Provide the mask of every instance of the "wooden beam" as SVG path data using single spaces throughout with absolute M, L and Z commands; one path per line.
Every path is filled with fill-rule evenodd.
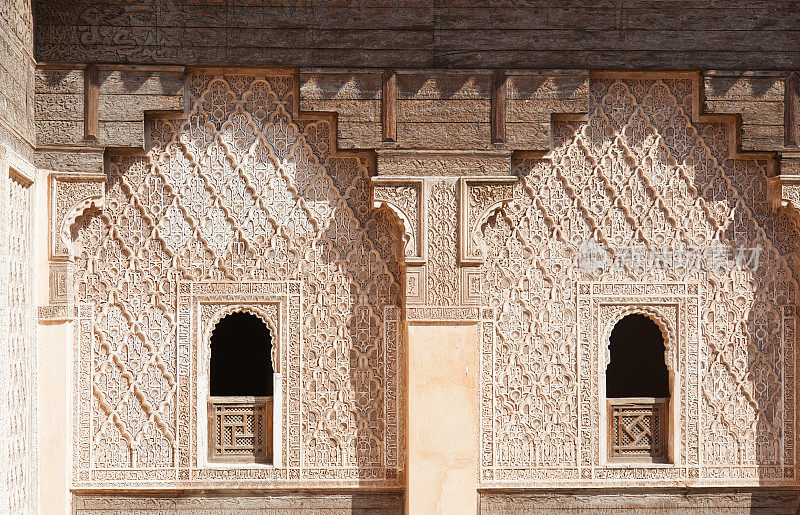
M 800 123 L 800 115 L 798 103 L 800 99 L 800 74 L 797 72 L 791 72 L 786 75 L 785 90 L 785 101 L 784 105 L 785 113 L 784 119 L 785 131 L 785 146 L 790 147 L 798 147 L 798 126 Z
M 382 78 L 381 115 L 382 141 L 394 142 L 397 141 L 396 106 L 397 88 L 396 73 L 392 70 L 388 70 L 383 73 Z
M 491 139 L 492 143 L 503 143 L 506 139 L 506 110 L 507 88 L 507 82 L 505 73 L 501 71 L 496 71 L 493 75 L 492 81 L 491 102 Z
M 90 64 L 84 69 L 84 139 L 96 141 L 98 139 L 99 117 L 99 70 L 96 65 Z

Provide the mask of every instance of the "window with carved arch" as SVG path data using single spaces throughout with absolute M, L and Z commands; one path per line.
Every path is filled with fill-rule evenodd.
M 621 461 L 641 461 L 668 462 L 668 425 L 670 392 L 669 373 L 665 360 L 665 341 L 661 328 L 649 317 L 643 314 L 635 313 L 625 316 L 616 323 L 611 332 L 609 340 L 610 361 L 606 370 L 606 389 L 609 429 L 609 459 Z
M 237 311 L 224 316 L 212 330 L 210 341 L 209 392 L 209 459 L 213 461 L 272 463 L 273 387 L 272 338 L 268 326 L 259 316 L 243 311 Z

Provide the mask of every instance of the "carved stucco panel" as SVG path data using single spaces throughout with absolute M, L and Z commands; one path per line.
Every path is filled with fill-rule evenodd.
M 0 428 L 5 436 L 0 446 L 0 468 L 3 484 L 0 490 L 0 500 L 10 513 L 29 513 L 36 510 L 38 477 L 37 378 L 37 348 L 35 320 L 34 212 L 35 186 L 30 177 L 35 177 L 29 166 L 13 153 L 0 146 L 0 316 L 2 320 L 0 324 L 0 356 L 3 366 L 0 376 L 0 395 L 4 408 L 0 418 Z
M 76 413 L 75 478 L 84 487 L 132 480 L 143 486 L 178 480 L 212 485 L 233 478 L 243 487 L 323 480 L 342 485 L 392 483 L 401 473 L 403 456 L 399 380 L 403 319 L 409 322 L 452 321 L 480 324 L 480 474 L 482 486 L 654 484 L 795 484 L 795 361 L 797 298 L 797 215 L 784 208 L 774 212 L 768 193 L 772 164 L 767 158 L 740 156 L 730 147 L 730 127 L 718 119 L 699 119 L 697 78 L 679 75 L 672 78 L 593 78 L 589 117 L 553 123 L 553 150 L 543 157 L 520 154 L 512 161 L 517 180 L 494 177 L 408 177 L 404 166 L 390 179 L 369 177 L 369 158 L 334 154 L 329 119 L 296 118 L 291 76 L 197 76 L 190 79 L 191 111 L 186 121 L 157 119 L 150 129 L 154 148 L 145 156 L 112 158 L 104 212 L 78 220 L 80 315 L 76 328 Z M 194 350 L 169 338 L 156 346 L 154 334 L 179 334 L 192 309 L 179 301 L 173 285 L 179 283 L 300 281 L 299 304 L 286 304 L 289 321 L 302 329 L 284 346 L 286 416 L 283 467 L 248 471 L 203 469 L 193 460 L 191 424 L 181 422 L 196 395 L 188 375 Z M 677 375 L 678 442 L 673 466 L 614 468 L 604 464 L 599 424 L 608 325 L 623 313 L 637 310 L 675 322 L 668 359 Z M 654 251 L 712 249 L 730 254 L 738 247 L 761 248 L 760 261 L 726 269 L 702 254 L 694 264 L 637 262 L 621 267 L 632 244 Z M 597 269 L 584 269 L 576 258 L 585 243 L 594 242 L 607 261 Z M 400 310 L 402 258 L 406 258 L 405 311 Z M 395 217 L 402 219 L 405 238 L 397 229 Z M 385 203 L 396 212 L 370 208 Z
M 681 477 L 693 479 L 698 477 L 699 456 L 697 452 L 700 432 L 699 426 L 697 384 L 691 379 L 697 377 L 699 364 L 698 360 L 700 343 L 697 337 L 700 324 L 699 306 L 701 301 L 698 284 L 670 283 L 633 284 L 629 283 L 583 283 L 578 286 L 579 320 L 588 326 L 587 330 L 580 330 L 580 349 L 589 356 L 581 360 L 581 377 L 596 377 L 587 393 L 587 400 L 593 407 L 593 417 L 583 419 L 589 425 L 581 425 L 581 431 L 587 436 L 591 435 L 591 442 L 585 462 L 595 468 L 594 474 L 610 474 L 600 470 L 606 463 L 606 450 L 605 371 L 610 361 L 609 344 L 611 331 L 616 323 L 628 314 L 639 313 L 649 317 L 659 326 L 664 336 L 665 350 L 665 362 L 670 372 L 671 396 L 671 421 L 669 437 L 672 449 L 671 460 Z
M 49 178 L 49 289 L 49 304 L 38 308 L 40 321 L 61 321 L 75 319 L 74 299 L 76 286 L 74 282 L 74 259 L 75 251 L 71 232 L 78 219 L 88 211 L 103 208 L 106 175 L 89 173 L 50 173 Z
M 68 259 L 72 257 L 70 229 L 76 220 L 83 212 L 91 207 L 99 208 L 103 204 L 105 175 L 91 174 L 54 174 L 50 174 L 50 259 Z
M 494 323 L 482 323 L 482 366 L 481 477 L 483 486 L 651 484 L 655 482 L 674 484 L 795 484 L 796 320 L 798 301 L 798 215 L 785 207 L 774 212 L 770 190 L 772 165 L 767 156 L 738 154 L 731 144 L 731 125 L 720 119 L 699 117 L 698 76 L 619 78 L 601 74 L 591 80 L 590 112 L 587 118 L 566 118 L 553 124 L 553 150 L 541 158 L 521 156 L 513 162 L 520 181 L 513 186 L 512 199 L 491 210 L 477 233 L 479 242 L 486 250 L 481 270 L 481 304 L 496 309 Z M 677 374 L 674 436 L 679 438 L 672 466 L 605 466 L 599 425 L 603 415 L 601 393 L 609 324 L 623 312 L 638 311 L 676 320 L 675 341 L 667 356 Z M 587 244 L 592 258 L 586 267 Z
M 410 264 L 424 264 L 426 260 L 427 248 L 427 233 L 426 200 L 424 184 L 420 179 L 415 180 L 399 179 L 381 177 L 372 179 L 374 187 L 373 192 L 373 203 L 376 208 L 385 205 L 394 211 L 403 223 L 404 231 L 403 246 L 405 263 Z
M 287 356 L 299 356 L 300 330 L 302 325 L 300 284 L 296 282 L 212 282 L 194 283 L 188 282 L 179 284 L 178 311 L 178 338 L 179 356 L 189 356 L 189 365 L 180 367 L 185 372 L 179 374 L 180 390 L 191 391 L 179 408 L 178 433 L 187 444 L 179 446 L 178 472 L 182 479 L 208 479 L 237 471 L 240 478 L 259 479 L 287 479 L 286 463 L 299 463 L 299 455 L 287 456 L 289 429 L 296 438 L 300 435 L 297 416 L 289 417 L 294 411 L 287 403 L 287 375 L 281 372 L 294 368 L 286 364 Z M 208 394 L 208 386 L 211 333 L 219 320 L 228 314 L 241 311 L 252 313 L 262 319 L 269 328 L 272 337 L 271 348 L 275 383 L 276 401 L 280 403 L 273 421 L 274 438 L 279 442 L 274 457 L 274 466 L 242 466 L 226 468 L 218 465 L 212 473 L 207 460 L 207 417 L 205 399 Z M 300 449 L 298 441 L 292 449 Z
M 399 312 L 401 239 L 394 214 L 372 208 L 369 156 L 334 152 L 331 119 L 298 115 L 292 75 L 254 73 L 227 76 L 197 75 L 188 78 L 189 110 L 186 120 L 155 117 L 149 121 L 150 149 L 144 156 L 122 155 L 109 159 L 103 211 L 78 218 L 75 231 L 77 301 L 81 315 L 76 326 L 75 484 L 86 487 L 133 483 L 143 486 L 234 484 L 239 487 L 315 484 L 378 486 L 396 484 L 403 470 L 399 345 L 403 338 Z M 212 317 L 218 303 L 262 305 L 278 293 L 259 289 L 259 284 L 284 284 L 286 328 L 281 344 L 284 411 L 281 466 L 247 469 L 204 468 L 197 460 L 195 405 L 198 393 L 193 371 L 203 330 L 198 319 Z M 186 296 L 207 299 L 195 304 L 182 301 Z
M 454 178 L 443 178 L 427 182 L 425 187 L 429 188 L 427 213 L 429 230 L 428 261 L 426 273 L 427 281 L 427 303 L 431 305 L 459 305 L 461 294 L 461 276 L 458 259 L 458 229 L 459 225 L 458 190 L 458 180 Z
M 513 199 L 513 191 L 516 178 L 499 177 L 495 178 L 460 178 L 460 215 L 460 261 L 462 265 L 477 265 L 482 263 L 486 253 L 480 227 L 495 208 L 504 202 Z

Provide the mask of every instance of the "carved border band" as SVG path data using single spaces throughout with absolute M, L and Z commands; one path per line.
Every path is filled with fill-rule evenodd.
M 698 284 L 674 283 L 646 284 L 622 283 L 578 283 L 579 381 L 588 385 L 588 390 L 579 390 L 579 465 L 582 480 L 629 480 L 634 479 L 661 480 L 676 479 L 697 480 L 700 475 L 699 440 L 700 428 L 697 380 L 699 376 L 699 353 L 700 297 Z M 665 332 L 666 362 L 671 374 L 671 426 L 669 438 L 673 447 L 672 464 L 668 466 L 628 465 L 624 468 L 607 466 L 606 459 L 605 388 L 605 370 L 609 359 L 608 340 L 614 324 L 626 314 L 641 313 L 652 318 Z
M 400 446 L 403 416 L 400 401 L 399 345 L 403 338 L 399 308 L 387 305 L 383 313 L 386 330 L 383 339 L 387 382 L 384 397 L 387 426 L 386 431 L 385 466 L 375 470 L 346 468 L 328 469 L 309 468 L 303 464 L 303 340 L 302 284 L 298 281 L 276 282 L 202 282 L 182 281 L 177 285 L 177 375 L 175 379 L 177 443 L 174 467 L 143 469 L 79 469 L 78 463 L 93 463 L 89 432 L 91 412 L 77 407 L 90 404 L 91 388 L 81 389 L 75 399 L 75 429 L 77 442 L 73 464 L 77 490 L 107 487 L 118 481 L 142 487 L 209 487 L 235 479 L 235 488 L 247 489 L 270 487 L 320 487 L 319 480 L 325 480 L 328 487 L 373 486 L 386 487 L 386 480 L 400 480 L 399 472 L 403 467 L 403 450 Z M 269 322 L 270 328 L 277 336 L 276 379 L 280 379 L 281 404 L 280 425 L 281 435 L 274 466 L 206 466 L 198 458 L 203 451 L 198 439 L 203 436 L 199 431 L 203 400 L 198 398 L 198 382 L 202 366 L 202 346 L 206 344 L 215 320 L 228 312 L 254 309 Z M 88 354 L 94 322 L 91 306 L 82 306 L 75 329 L 76 357 Z M 92 384 L 92 373 L 88 361 L 77 361 L 82 365 L 74 371 L 76 384 Z
M 179 479 L 186 480 L 220 479 L 233 474 L 243 479 L 262 480 L 281 480 L 300 473 L 300 457 L 299 398 L 283 394 L 280 409 L 281 445 L 282 455 L 275 457 L 276 463 L 284 463 L 286 467 L 248 467 L 213 468 L 202 467 L 203 446 L 199 439 L 203 436 L 197 427 L 206 422 L 197 418 L 203 415 L 200 383 L 205 377 L 204 372 L 208 341 L 215 319 L 225 313 L 245 307 L 258 310 L 268 321 L 273 335 L 273 346 L 277 348 L 276 371 L 289 369 L 285 361 L 291 357 L 297 361 L 299 373 L 302 312 L 299 282 L 183 282 L 178 284 L 178 343 L 179 375 L 177 379 L 179 396 L 178 409 L 178 450 L 177 463 Z M 299 374 L 279 374 L 282 384 L 277 385 L 281 392 L 300 392 Z M 296 399 L 295 405 L 289 405 L 289 399 Z

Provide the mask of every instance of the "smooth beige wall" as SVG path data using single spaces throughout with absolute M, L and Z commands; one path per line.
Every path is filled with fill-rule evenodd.
M 39 514 L 66 514 L 71 512 L 70 479 L 70 460 L 72 423 L 70 419 L 72 398 L 71 365 L 73 359 L 71 333 L 72 323 L 59 323 L 37 325 L 38 381 L 38 434 Z M 49 304 L 48 231 L 48 192 L 47 172 L 42 170 L 37 176 L 36 201 L 36 296 L 38 305 Z
M 58 514 L 70 512 L 70 460 L 68 452 L 71 441 L 71 431 L 72 424 L 69 418 L 72 386 L 67 373 L 72 358 L 68 327 L 72 324 L 45 325 L 40 324 L 38 333 L 39 351 L 39 405 L 38 416 L 39 438 L 39 514 Z
M 407 514 L 473 514 L 477 512 L 477 366 L 476 325 L 415 325 L 409 325 L 408 362 L 408 483 L 406 497 Z

